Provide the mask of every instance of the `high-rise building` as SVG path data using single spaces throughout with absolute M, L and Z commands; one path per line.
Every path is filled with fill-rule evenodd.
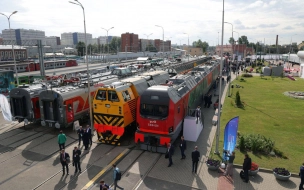
M 49 37 L 45 37 L 45 43 L 46 41 L 45 45 L 47 46 L 56 47 L 56 46 L 61 45 L 60 42 L 60 37 L 55 36 L 51 36 Z
M 154 42 L 155 40 L 155 47 L 157 51 L 162 52 L 171 51 L 171 41 L 169 40 L 165 41 L 165 42 L 159 39 L 155 39 Z
M 43 31 L 29 29 L 14 29 L 8 30 L 10 29 L 4 29 L 6 30 L 2 30 L 3 44 L 8 45 L 12 45 L 12 44 L 16 45 L 21 45 L 26 46 L 35 45 L 37 44 L 37 40 L 41 40 L 43 45 L 44 43 L 45 45 L 45 32 Z
M 139 50 L 139 45 L 138 34 L 130 33 L 126 32 L 128 33 L 122 34 L 121 35 L 121 52 L 138 52 Z
M 75 33 L 62 33 L 61 36 L 61 44 L 64 45 L 68 45 L 72 46 L 73 45 L 77 45 L 79 41 L 80 42 L 85 42 L 85 34 L 83 33 L 73 32 Z M 92 34 L 90 34 L 86 33 L 87 41 L 89 45 L 92 41 Z

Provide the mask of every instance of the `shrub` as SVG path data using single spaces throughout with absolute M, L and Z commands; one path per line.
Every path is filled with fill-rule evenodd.
M 239 144 L 238 142 L 240 151 L 244 151 L 246 147 L 245 146 L 245 140 L 243 136 L 242 135 L 239 139 Z
M 245 73 L 247 74 L 242 74 L 241 78 L 242 77 L 253 77 L 253 75 L 251 74 Z
M 242 104 L 239 92 L 238 90 L 236 93 L 235 105 L 236 103 L 237 107 L 242 107 Z
M 241 138 L 237 139 L 239 140 L 238 144 L 240 149 L 242 148 L 241 152 L 242 151 L 246 149 L 250 150 L 254 152 L 261 152 L 269 154 L 273 149 L 274 151 L 274 146 L 275 142 L 272 140 L 262 135 L 258 134 L 248 134 L 246 135 L 242 135 Z

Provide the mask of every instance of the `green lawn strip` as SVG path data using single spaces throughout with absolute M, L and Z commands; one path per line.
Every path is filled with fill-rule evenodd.
M 260 134 L 275 141 L 275 147 L 284 153 L 284 154 L 288 159 L 279 158 L 261 154 L 254 154 L 251 152 L 247 152 L 251 157 L 253 162 L 256 162 L 260 167 L 272 169 L 276 167 L 284 167 L 294 173 L 298 173 L 299 167 L 303 162 L 304 145 L 304 118 L 303 116 L 304 100 L 296 99 L 288 97 L 282 94 L 286 91 L 304 91 L 304 80 L 299 78 L 295 81 L 292 81 L 286 78 L 277 78 L 265 80 L 258 77 L 253 77 L 249 78 L 245 78 L 246 82 L 241 82 L 237 80 L 233 81 L 233 84 L 239 84 L 245 88 L 235 88 L 231 89 L 233 93 L 232 97 L 226 97 L 221 117 L 221 126 L 219 148 L 220 153 L 222 153 L 223 143 L 224 129 L 228 121 L 235 116 L 239 116 L 239 127 L 238 132 L 242 134 Z M 235 94 L 239 90 L 241 101 L 245 103 L 244 109 L 234 107 L 232 104 L 235 100 Z M 236 148 L 236 155 L 235 164 L 242 164 L 244 158 L 243 154 Z M 212 153 L 215 149 L 215 138 L 214 140 L 212 149 Z M 216 157 L 216 155 L 212 155 L 211 156 Z

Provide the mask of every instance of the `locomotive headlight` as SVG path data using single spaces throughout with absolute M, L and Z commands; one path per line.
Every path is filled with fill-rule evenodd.
M 169 133 L 173 132 L 173 127 L 172 125 L 169 129 Z
M 41 125 L 44 126 L 46 126 L 46 122 L 45 121 L 41 121 Z

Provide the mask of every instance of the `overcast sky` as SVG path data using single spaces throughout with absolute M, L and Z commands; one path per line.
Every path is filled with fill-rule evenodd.
M 161 25 L 164 29 L 165 40 L 171 39 L 172 44 L 188 44 L 188 35 L 189 33 L 190 44 L 199 39 L 206 41 L 212 46 L 221 43 L 223 0 L 217 0 L 107 0 L 79 0 L 83 5 L 85 9 L 87 32 L 92 34 L 94 38 L 100 36 L 106 36 L 106 31 L 100 28 L 114 28 L 109 31 L 109 35 L 119 36 L 123 33 L 128 32 L 138 34 L 140 38 L 148 38 L 144 34 L 152 34 L 148 39 L 162 39 L 162 29 L 154 25 Z M 238 35 L 246 35 L 250 42 L 262 41 L 268 44 L 274 44 L 276 35 L 279 35 L 279 44 L 289 44 L 291 40 L 298 43 L 304 41 L 304 0 L 225 0 L 225 5 L 224 20 L 233 24 L 235 33 L 233 34 L 236 40 Z M 11 28 L 18 29 L 16 28 L 32 29 L 45 31 L 45 36 L 61 36 L 61 33 L 68 32 L 84 32 L 82 8 L 73 4 L 66 0 L 0 0 L 0 12 L 8 15 L 14 11 L 19 11 L 11 17 Z M 224 44 L 228 43 L 228 39 L 231 37 L 232 29 L 231 24 L 224 24 Z M 0 32 L 4 29 L 8 29 L 8 24 L 7 20 L 4 16 L 0 15 Z

